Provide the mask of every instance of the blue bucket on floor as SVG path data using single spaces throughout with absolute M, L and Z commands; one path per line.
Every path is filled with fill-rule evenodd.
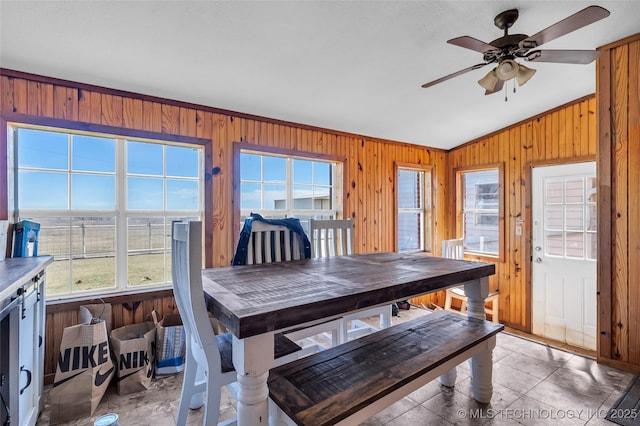
M 95 426 L 119 426 L 118 419 L 118 415 L 114 413 L 109 413 L 102 416 L 95 420 L 94 425 Z

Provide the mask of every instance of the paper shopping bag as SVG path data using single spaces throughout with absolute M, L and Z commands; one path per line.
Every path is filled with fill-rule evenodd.
M 105 321 L 96 320 L 87 324 L 81 324 L 64 328 L 53 386 L 50 392 L 51 413 L 50 418 L 51 424 L 55 424 L 92 416 L 100 402 L 114 374 L 114 365 L 111 358 Z
M 114 355 L 114 359 L 116 366 L 116 375 L 117 391 L 119 395 L 123 395 L 149 389 L 153 375 L 154 364 L 156 328 L 153 322 L 145 322 L 147 323 L 131 324 L 112 330 L 110 339 Z
M 184 370 L 186 342 L 186 335 L 182 321 L 179 315 L 171 314 L 165 315 L 162 320 L 158 321 L 157 312 L 153 310 L 152 314 L 156 328 L 156 369 L 155 374 L 160 375 L 173 374 Z

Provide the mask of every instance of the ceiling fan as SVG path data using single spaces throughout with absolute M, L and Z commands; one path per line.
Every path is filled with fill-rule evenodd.
M 527 67 L 517 62 L 517 57 L 530 62 L 541 62 L 579 64 L 588 64 L 600 56 L 601 52 L 594 50 L 533 50 L 545 43 L 595 22 L 610 15 L 609 11 L 599 6 L 590 6 L 530 36 L 523 34 L 509 34 L 508 31 L 518 18 L 519 14 L 517 9 L 506 10 L 495 17 L 494 24 L 505 32 L 503 36 L 489 43 L 484 42 L 469 36 L 462 36 L 446 41 L 448 43 L 476 51 L 482 53 L 484 62 L 469 67 L 422 85 L 421 87 L 426 88 L 493 63 L 498 65 L 477 82 L 486 90 L 485 95 L 499 92 L 503 87 L 505 82 L 514 78 L 521 87 L 535 74 L 536 70 Z

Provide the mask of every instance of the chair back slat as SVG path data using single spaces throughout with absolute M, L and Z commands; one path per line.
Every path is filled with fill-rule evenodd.
M 464 239 L 451 239 L 449 240 L 442 240 L 442 257 L 454 259 L 464 260 Z
M 337 220 L 318 220 L 310 219 L 310 237 L 312 257 L 323 257 L 349 255 L 353 253 L 354 242 L 353 227 L 353 223 L 351 219 Z
M 285 226 L 275 225 L 257 221 L 253 221 L 247 249 L 247 264 L 253 264 L 270 263 L 286 261 L 297 260 L 304 258 L 304 251 L 303 244 L 299 235 L 291 231 Z

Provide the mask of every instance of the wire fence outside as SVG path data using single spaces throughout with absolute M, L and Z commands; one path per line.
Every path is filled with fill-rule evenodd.
M 116 224 L 102 225 L 90 225 L 83 223 L 78 225 L 53 225 L 41 227 L 38 244 L 38 253 L 52 255 L 57 260 L 63 260 L 83 258 L 110 257 L 116 257 Z M 170 239 L 170 234 L 163 223 L 158 224 L 150 221 L 145 224 L 127 225 L 127 246 L 129 255 L 142 254 L 155 254 L 164 252 Z

